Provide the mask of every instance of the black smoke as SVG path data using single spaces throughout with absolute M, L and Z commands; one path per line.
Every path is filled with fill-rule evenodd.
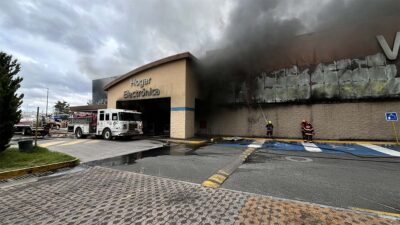
M 260 75 L 262 71 L 270 72 L 278 69 L 282 69 L 284 65 L 293 65 L 312 66 L 321 62 L 327 61 L 346 56 L 351 57 L 361 56 L 377 48 L 375 36 L 381 27 L 399 26 L 400 10 L 400 0 L 333 0 L 329 1 L 309 0 L 292 1 L 288 0 L 255 0 L 251 1 L 237 0 L 235 9 L 230 14 L 230 22 L 220 42 L 217 49 L 208 52 L 205 57 L 201 58 L 199 67 L 201 71 L 204 86 L 208 90 L 206 98 L 211 99 L 217 99 L 225 93 L 232 94 L 232 87 L 227 83 L 233 83 L 235 87 L 233 91 L 238 90 L 244 82 L 247 87 L 247 103 L 252 102 L 252 95 L 251 90 L 255 89 L 254 83 L 255 77 Z M 297 7 L 303 11 L 298 16 L 287 8 L 293 9 L 296 13 Z M 371 44 L 374 49 L 370 50 L 364 43 Z M 360 38 L 369 35 L 367 40 Z M 391 21 L 395 24 L 386 24 Z M 350 45 L 350 49 L 345 45 Z

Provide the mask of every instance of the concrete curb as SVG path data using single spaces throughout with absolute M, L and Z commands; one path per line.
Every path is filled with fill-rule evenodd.
M 22 175 L 38 173 L 51 171 L 54 170 L 69 167 L 73 167 L 77 165 L 78 165 L 79 159 L 75 158 L 74 160 L 67 161 L 56 163 L 39 166 L 26 168 L 1 172 L 0 173 L 0 180 L 13 178 L 14 177 L 22 176 Z
M 396 213 L 392 213 L 388 212 L 374 210 L 362 208 L 351 207 L 350 209 L 354 211 L 355 211 L 368 214 L 377 215 L 380 217 L 387 218 L 395 220 L 400 221 L 400 214 Z
M 183 144 L 198 145 L 202 145 L 207 143 L 209 141 L 205 140 L 187 140 L 171 139 L 165 139 L 165 141 L 173 143 Z
M 205 181 L 202 184 L 203 187 L 214 188 L 219 188 L 231 174 L 233 174 L 235 170 L 245 162 L 249 156 L 255 152 L 257 148 L 251 147 L 249 147 L 240 154 L 240 156 L 231 163 L 223 168 L 223 169 L 218 170 L 215 174 L 210 177 Z

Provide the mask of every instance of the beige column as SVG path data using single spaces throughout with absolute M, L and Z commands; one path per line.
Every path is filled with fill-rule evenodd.
M 171 107 L 171 138 L 175 138 L 184 139 L 190 138 L 194 136 L 194 108 L 184 107 Z

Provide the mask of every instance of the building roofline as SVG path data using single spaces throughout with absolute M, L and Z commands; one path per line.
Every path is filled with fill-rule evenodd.
M 98 105 L 91 104 L 91 105 L 74 106 L 71 106 L 70 109 L 72 112 L 92 112 L 96 111 L 100 109 L 106 109 L 107 107 L 108 106 L 104 104 Z
M 174 55 L 161 59 L 152 62 L 139 67 L 127 73 L 120 76 L 106 85 L 104 88 L 105 91 L 107 91 L 112 87 L 124 80 L 134 75 L 139 73 L 153 68 L 167 63 L 183 59 L 197 60 L 196 59 L 190 52 L 185 52 Z

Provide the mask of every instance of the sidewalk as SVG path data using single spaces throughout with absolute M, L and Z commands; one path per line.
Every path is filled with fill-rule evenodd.
M 49 150 L 65 153 L 80 159 L 81 162 L 84 163 L 127 155 L 161 148 L 164 146 L 162 142 L 149 140 L 121 141 L 110 141 L 99 139 L 89 139 L 61 138 L 55 138 L 57 139 L 48 140 L 40 142 L 39 146 L 48 148 Z
M 400 224 L 394 217 L 378 217 L 377 215 L 361 213 L 355 211 L 326 207 L 318 205 L 274 198 L 223 189 L 204 188 L 199 185 L 175 180 L 98 167 L 94 167 L 87 170 L 59 177 L 50 178 L 33 183 L 0 189 L 0 214 L 2 218 L 0 224 L 121 224 L 276 224 Z

